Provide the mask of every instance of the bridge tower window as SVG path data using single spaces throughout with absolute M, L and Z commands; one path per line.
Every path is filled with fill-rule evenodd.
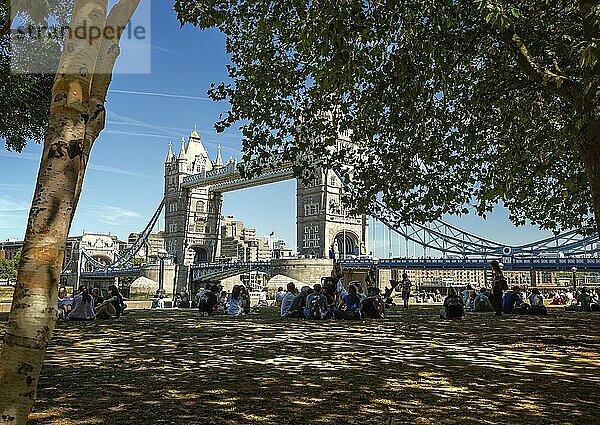
M 198 201 L 196 204 L 196 212 L 199 213 L 204 213 L 205 211 L 205 203 L 202 201 Z
M 316 248 L 320 247 L 319 227 L 318 225 L 310 226 L 305 226 L 304 236 L 303 240 L 304 244 L 304 248 Z
M 305 207 L 305 215 L 307 216 L 311 216 L 318 215 L 319 213 L 319 204 L 313 203 L 309 204 L 306 204 Z

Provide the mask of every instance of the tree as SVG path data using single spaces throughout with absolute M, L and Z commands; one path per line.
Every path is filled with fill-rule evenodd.
M 13 259 L 6 259 L 4 258 L 0 259 L 0 278 L 7 279 L 5 278 L 12 279 L 16 278 L 17 274 L 17 270 L 19 265 L 20 259 L 21 251 L 19 250 Z
M 0 117 L 0 138 L 6 139 L 6 149 L 20 151 L 25 147 L 27 139 L 42 141 L 47 122 L 54 74 L 11 73 L 11 57 L 15 53 L 10 51 L 16 47 L 10 43 L 11 13 L 26 12 L 26 4 L 17 0 L 8 0 L 0 4 Z M 31 10 L 39 10 L 43 16 L 26 16 L 30 22 L 41 22 L 51 13 L 59 16 L 59 22 L 63 21 L 64 17 L 62 11 L 65 7 L 65 1 L 61 1 L 60 7 L 47 5 L 47 8 L 35 8 Z M 53 57 L 60 54 L 60 40 L 54 40 L 45 46 L 47 56 Z
M 176 7 L 181 24 L 191 23 L 202 29 L 217 28 L 224 34 L 231 63 L 227 69 L 232 82 L 214 85 L 209 93 L 215 100 L 228 99 L 232 108 L 215 124 L 219 132 L 241 121 L 246 174 L 255 174 L 275 157 L 282 161 L 296 161 L 298 174 L 319 167 L 335 168 L 355 191 L 347 201 L 356 212 L 367 212 L 378 198 L 401 214 L 401 222 L 430 221 L 447 214 L 463 214 L 473 211 L 483 216 L 501 201 L 509 208 L 511 221 L 523 225 L 527 220 L 551 230 L 593 225 L 600 231 L 600 201 L 600 1 L 543 0 L 527 2 L 507 0 L 320 1 L 298 0 L 267 1 L 263 0 L 177 0 Z M 352 144 L 338 148 L 338 133 L 352 134 Z
M 68 233 L 80 194 L 88 158 L 93 144 L 105 125 L 105 102 L 115 63 L 119 53 L 120 34 L 115 30 L 126 25 L 139 4 L 139 0 L 121 0 L 108 12 L 108 0 L 75 0 L 72 11 L 71 28 L 94 27 L 101 29 L 112 28 L 111 36 L 95 38 L 67 38 L 53 86 L 50 109 L 41 162 L 24 241 L 13 301 L 0 356 L 0 423 L 25 423 L 33 403 L 43 359 L 57 316 L 57 291 Z

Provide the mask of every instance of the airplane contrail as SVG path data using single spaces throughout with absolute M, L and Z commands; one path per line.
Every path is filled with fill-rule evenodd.
M 109 92 L 113 93 L 124 94 L 128 94 L 146 96 L 162 97 L 171 98 L 191 100 L 206 101 L 214 101 L 207 97 L 203 97 L 184 95 L 164 93 L 152 92 L 135 91 L 127 90 L 122 90 L 110 89 Z

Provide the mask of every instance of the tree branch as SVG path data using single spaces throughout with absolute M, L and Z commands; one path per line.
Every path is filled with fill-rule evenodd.
M 530 78 L 539 84 L 547 91 L 557 94 L 567 101 L 572 102 L 581 96 L 581 89 L 578 83 L 567 77 L 551 71 L 540 64 L 536 60 L 530 53 L 525 43 L 519 35 L 514 27 L 512 19 L 505 13 L 504 9 L 493 1 L 488 0 L 485 8 L 489 11 L 493 10 L 496 14 L 496 18 L 489 21 L 499 30 L 501 39 L 506 45 L 515 58 L 521 70 Z

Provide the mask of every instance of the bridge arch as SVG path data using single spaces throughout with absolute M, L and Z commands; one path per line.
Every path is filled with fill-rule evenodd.
M 86 259 L 82 269 L 86 272 L 94 271 L 97 267 L 99 265 L 109 266 L 114 261 L 109 255 L 105 254 L 94 254 L 89 256 L 93 261 L 87 260 Z M 97 264 L 93 264 L 94 260 Z
M 208 248 L 202 245 L 194 245 L 189 248 L 192 251 L 193 255 L 193 264 L 197 264 L 206 263 L 209 261 L 209 252 Z
M 360 255 L 360 239 L 358 235 L 354 232 L 349 230 L 343 230 L 337 232 L 333 238 L 330 245 L 333 246 L 336 258 L 342 258 L 353 255 Z

